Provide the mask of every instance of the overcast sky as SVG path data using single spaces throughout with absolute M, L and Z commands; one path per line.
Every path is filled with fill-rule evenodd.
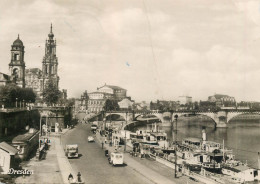
M 78 97 L 86 90 L 91 93 L 104 84 L 117 85 L 128 90 L 128 95 L 137 101 L 145 100 L 147 101 L 159 99 L 164 100 L 176 100 L 179 95 L 190 95 L 195 100 L 206 100 L 208 96 L 218 93 L 233 96 L 238 100 L 260 100 L 260 0 L 219 0 L 215 1 L 203 0 L 90 0 L 0 0 L 0 6 L 0 72 L 8 73 L 8 65 L 10 61 L 10 53 L 11 45 L 19 33 L 25 47 L 25 56 L 26 68 L 42 67 L 42 59 L 44 55 L 44 45 L 52 22 L 54 35 L 57 40 L 57 54 L 59 63 L 60 89 L 67 88 L 69 97 Z

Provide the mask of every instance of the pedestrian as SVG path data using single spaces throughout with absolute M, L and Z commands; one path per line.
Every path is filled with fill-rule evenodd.
M 70 184 L 73 179 L 73 175 L 70 173 L 68 177 L 69 183 L 70 181 Z
M 77 175 L 78 177 L 78 182 L 82 182 L 81 177 L 81 173 L 79 171 Z

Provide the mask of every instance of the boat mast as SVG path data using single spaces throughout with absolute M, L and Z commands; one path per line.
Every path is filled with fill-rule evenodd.
M 223 159 L 225 163 L 225 151 L 224 142 L 224 138 L 223 141 Z
M 260 152 L 258 152 L 258 169 L 260 169 Z

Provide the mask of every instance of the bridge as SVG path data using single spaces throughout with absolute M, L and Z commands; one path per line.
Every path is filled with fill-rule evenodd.
M 137 120 L 138 117 L 146 115 L 153 115 L 157 117 L 162 123 L 163 126 L 171 126 L 171 123 L 175 121 L 174 115 L 178 115 L 178 117 L 184 116 L 195 115 L 200 115 L 205 116 L 211 119 L 215 123 L 215 127 L 227 127 L 230 121 L 231 120 L 237 116 L 244 114 L 259 114 L 260 116 L 260 111 L 250 110 L 237 110 L 231 109 L 233 110 L 229 110 L 209 111 L 173 111 L 169 112 L 153 111 L 116 111 L 106 112 L 104 113 L 104 117 L 108 117 L 108 116 L 116 114 L 122 117 L 126 120 L 129 121 L 133 121 Z

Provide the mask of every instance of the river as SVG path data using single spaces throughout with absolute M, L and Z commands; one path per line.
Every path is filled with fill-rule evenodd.
M 235 155 L 236 159 L 240 160 L 244 162 L 247 162 L 249 166 L 256 168 L 258 167 L 258 152 L 260 152 L 260 120 L 242 120 L 244 121 L 239 120 L 233 121 L 229 124 L 227 128 L 214 128 L 214 123 L 210 120 L 204 120 L 202 121 L 198 119 L 183 118 L 179 118 L 177 124 L 177 140 L 180 141 L 186 137 L 192 137 L 201 138 L 201 132 L 204 127 L 207 134 L 207 140 L 216 142 L 221 143 L 225 142 L 225 147 L 232 149 Z M 164 127 L 160 126 L 159 128 L 165 130 L 170 141 L 174 140 L 172 131 L 172 127 Z M 138 127 L 138 129 L 143 129 L 152 128 L 151 124 L 150 126 L 146 126 Z M 173 125 L 176 126 L 176 124 Z

